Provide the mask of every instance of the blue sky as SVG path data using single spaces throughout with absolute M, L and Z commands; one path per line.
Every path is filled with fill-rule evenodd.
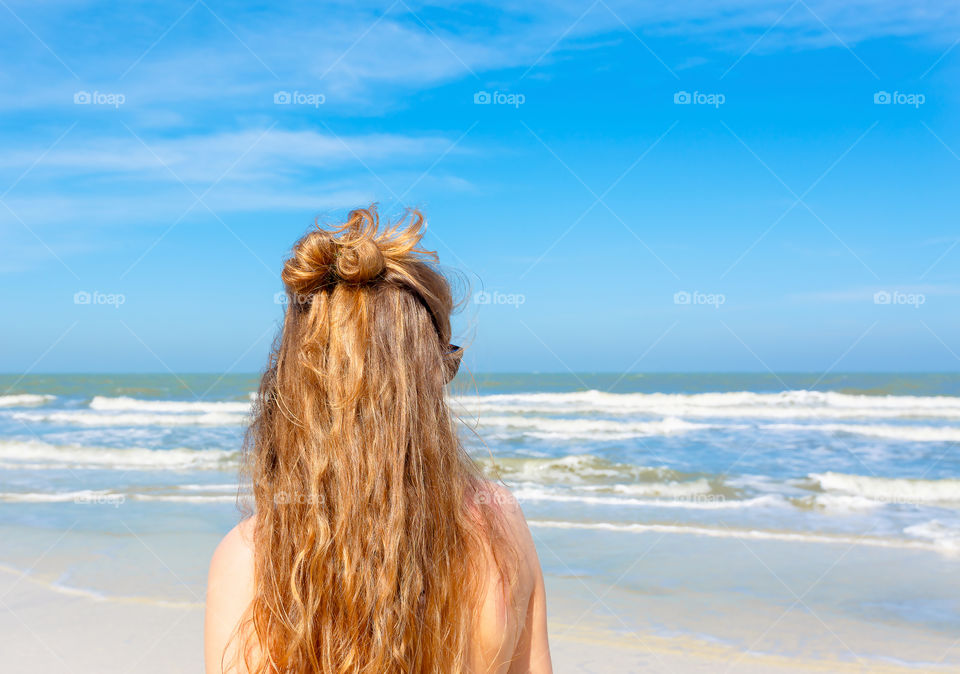
M 456 325 L 475 371 L 956 371 L 960 369 L 958 179 L 960 175 L 960 9 L 947 3 L 779 1 L 659 3 L 593 2 L 459 3 L 257 3 L 204 0 L 165 3 L 5 2 L 0 5 L 0 121 L 0 309 L 7 318 L 0 353 L 2 371 L 256 371 L 261 367 L 283 308 L 274 301 L 283 255 L 317 215 L 336 220 L 347 208 L 376 201 L 389 213 L 419 205 L 431 223 L 427 242 L 460 277 L 465 303 Z

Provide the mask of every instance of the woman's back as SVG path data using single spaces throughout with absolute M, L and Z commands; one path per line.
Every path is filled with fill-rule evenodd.
M 419 247 L 424 222 L 414 211 L 408 223 L 381 228 L 375 208 L 352 211 L 344 225 L 332 230 L 315 228 L 298 241 L 282 272 L 288 298 L 283 325 L 257 393 L 244 447 L 244 464 L 256 514 L 226 537 L 211 566 L 207 653 L 209 670 L 284 674 L 394 672 L 443 674 L 472 671 L 549 671 L 542 579 L 531 538 L 519 508 L 506 491 L 487 482 L 461 445 L 445 396 L 464 350 L 450 343 L 451 286 L 437 270 L 435 255 Z
M 510 552 L 518 561 L 515 576 L 504 578 L 490 549 L 486 550 L 485 571 L 475 631 L 471 639 L 470 672 L 488 674 L 546 674 L 552 671 L 547 636 L 545 595 L 542 575 L 533 542 L 522 513 L 509 491 L 493 483 L 485 483 L 480 493 L 491 497 L 482 499 L 482 507 L 496 507 L 503 515 L 502 521 L 509 529 L 504 538 L 510 542 Z M 205 634 L 206 670 L 209 674 L 248 674 L 241 657 L 237 657 L 235 634 L 253 600 L 256 516 L 243 521 L 223 539 L 212 559 L 208 583 Z

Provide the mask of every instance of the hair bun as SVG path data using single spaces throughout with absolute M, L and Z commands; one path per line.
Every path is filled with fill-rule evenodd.
M 336 244 L 329 232 L 318 229 L 310 232 L 299 240 L 293 248 L 291 257 L 286 261 L 281 276 L 288 292 L 293 297 L 306 296 L 330 281 L 331 266 L 335 259 Z
M 389 261 L 396 262 L 407 259 L 416 251 L 423 222 L 419 212 L 409 231 L 399 236 L 395 230 L 380 231 L 376 208 L 373 204 L 370 208 L 353 210 L 344 224 L 331 230 L 317 226 L 306 234 L 294 245 L 291 256 L 286 262 L 281 276 L 289 295 L 298 298 L 307 297 L 324 287 L 341 282 L 353 284 L 368 283 L 382 277 Z
M 352 283 L 361 283 L 373 280 L 385 270 L 385 258 L 377 242 L 365 235 L 353 240 L 338 242 L 335 269 L 337 276 L 344 281 Z

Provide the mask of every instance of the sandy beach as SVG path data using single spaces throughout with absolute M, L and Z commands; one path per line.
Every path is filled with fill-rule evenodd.
M 76 674 L 106 674 L 140 672 L 146 674 L 201 673 L 203 606 L 199 604 L 159 606 L 139 601 L 101 600 L 60 591 L 9 570 L 0 571 L 3 609 L 0 613 L 0 631 L 4 636 L 4 671 L 13 674 L 33 672 L 72 672 Z M 744 653 L 722 645 L 689 638 L 665 638 L 649 634 L 631 635 L 598 626 L 590 628 L 582 619 L 574 625 L 557 617 L 550 620 L 551 641 L 556 673 L 576 674 L 619 672 L 673 672 L 688 674 L 727 671 L 744 673 L 779 672 L 790 674 L 837 672 L 917 673 L 917 669 L 880 661 L 795 658 Z M 561 598 L 554 602 L 553 613 L 571 615 L 580 606 L 570 606 Z M 944 666 L 941 671 L 958 671 Z

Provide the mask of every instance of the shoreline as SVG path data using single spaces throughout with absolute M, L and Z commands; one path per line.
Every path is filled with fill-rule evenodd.
M 858 660 L 817 659 L 740 651 L 728 646 L 690 637 L 663 637 L 652 635 L 642 635 L 642 642 L 638 639 L 616 638 L 616 633 L 578 628 L 574 631 L 560 635 L 554 633 L 564 626 L 550 621 L 551 647 L 556 674 L 652 671 L 681 672 L 685 674 L 730 671 L 758 674 L 781 672 L 785 674 L 819 674 L 828 672 L 840 674 L 870 672 L 878 674 L 915 674 L 919 672 L 940 672 L 957 671 L 949 666 L 931 663 L 897 664 L 862 657 Z M 586 650 L 583 646 L 604 648 L 602 654 L 593 649 Z
M 46 582 L 0 566 L 2 601 L 0 615 L 0 629 L 5 642 L 5 672 L 70 671 L 76 674 L 105 674 L 134 671 L 147 673 L 202 672 L 202 604 L 162 604 L 137 598 L 117 597 L 96 598 L 54 588 Z M 876 672 L 880 674 L 914 674 L 919 671 L 949 671 L 949 666 L 920 663 L 914 666 L 864 658 L 857 660 L 824 659 L 744 652 L 728 645 L 685 636 L 663 636 L 645 633 L 631 637 L 618 630 L 557 617 L 548 620 L 555 673 L 585 674 L 599 672 L 666 671 L 688 674 L 724 671 L 796 674 L 831 672 Z M 562 615 L 572 608 L 569 597 L 554 597 Z

